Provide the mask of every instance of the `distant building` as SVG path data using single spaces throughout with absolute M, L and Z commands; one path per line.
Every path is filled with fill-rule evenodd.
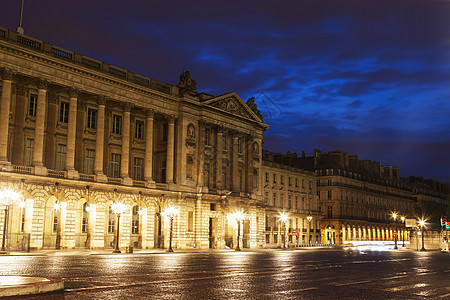
M 304 153 L 300 156 L 291 153 L 283 154 L 265 153 L 265 157 L 270 156 L 273 162 L 293 168 L 314 171 L 316 176 L 320 210 L 323 215 L 321 221 L 322 243 L 340 244 L 355 241 L 380 240 L 393 240 L 396 233 L 400 241 L 403 237 L 409 240 L 409 233 L 402 224 L 401 218 L 419 218 L 414 211 L 418 202 L 429 201 L 441 204 L 443 208 L 449 205 L 445 195 L 449 192 L 448 185 L 435 183 L 435 186 L 422 184 L 422 188 L 412 185 L 412 182 L 401 178 L 399 169 L 388 166 L 382 166 L 380 163 L 366 160 L 359 160 L 357 156 L 341 151 L 333 151 L 325 153 L 315 149 L 313 156 L 307 157 Z

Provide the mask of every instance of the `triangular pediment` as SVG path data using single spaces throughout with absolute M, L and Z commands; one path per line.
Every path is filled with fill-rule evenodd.
M 240 116 L 244 118 L 249 119 L 253 121 L 261 122 L 261 120 L 248 106 L 237 93 L 233 92 L 232 93 L 228 93 L 208 100 L 202 103 L 206 105 L 220 109 L 231 114 Z

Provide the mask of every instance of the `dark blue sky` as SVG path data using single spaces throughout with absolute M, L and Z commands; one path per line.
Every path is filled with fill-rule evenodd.
M 450 183 L 450 0 L 405 1 L 397 0 L 382 1 L 322 0 L 298 1 L 211 1 L 87 1 L 25 0 L 24 27 L 26 34 L 158 80 L 176 85 L 181 71 L 188 70 L 196 81 L 198 90 L 217 95 L 234 90 L 245 100 L 253 96 L 271 128 L 266 134 L 265 148 L 274 151 L 288 151 L 311 154 L 315 147 L 323 151 L 342 150 L 359 155 L 359 159 L 369 159 L 400 168 L 402 176 L 417 175 Z M 0 26 L 16 29 L 20 0 L 3 2 L 0 12 Z

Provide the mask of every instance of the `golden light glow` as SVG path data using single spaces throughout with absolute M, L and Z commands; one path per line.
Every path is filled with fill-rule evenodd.
M 403 215 L 401 218 L 402 223 L 403 222 L 405 221 L 405 217 Z
M 426 223 L 425 220 L 421 219 L 420 221 L 419 219 L 419 224 L 421 227 L 425 226 Z
M 53 209 L 57 211 L 61 209 L 61 204 L 59 202 L 55 202 L 54 207 L 53 205 Z
M 282 212 L 283 213 L 280 213 L 279 219 L 284 223 L 289 219 L 288 215 L 286 213 Z
M 116 202 L 111 205 L 111 208 L 115 214 L 122 214 L 127 208 L 127 207 L 124 203 L 120 202 Z
M 397 214 L 397 213 L 393 212 L 395 213 L 392 213 L 392 217 L 395 221 L 398 215 Z
M 178 215 L 179 211 L 176 207 L 171 206 L 167 208 L 162 212 L 163 217 L 164 216 L 167 217 L 172 218 Z
M 239 210 L 235 212 L 227 215 L 227 218 L 231 221 L 239 221 L 239 222 L 245 219 L 245 214 L 241 211 Z
M 307 219 L 310 223 L 312 219 L 312 216 L 307 216 Z

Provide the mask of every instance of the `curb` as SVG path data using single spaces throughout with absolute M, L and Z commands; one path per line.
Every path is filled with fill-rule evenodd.
M 64 289 L 64 282 L 62 279 L 58 279 L 41 277 L 12 276 L 11 276 L 0 276 L 0 282 L 4 283 L 0 287 L 0 297 L 15 296 L 27 295 L 38 294 L 56 291 Z

